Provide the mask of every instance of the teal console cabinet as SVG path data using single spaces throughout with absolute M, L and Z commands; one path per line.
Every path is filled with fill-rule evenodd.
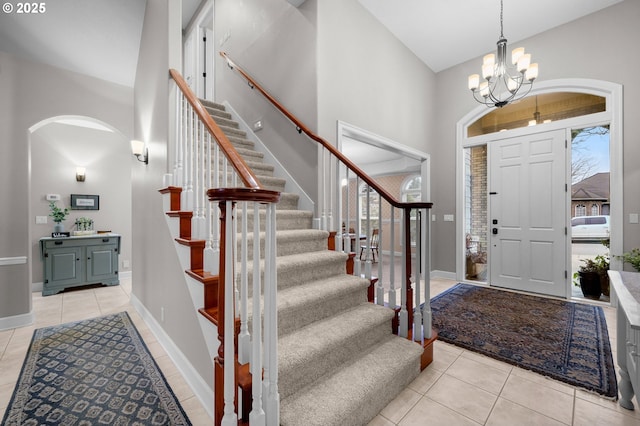
M 44 267 L 44 280 L 42 294 L 46 296 L 58 293 L 66 288 L 100 283 L 106 285 L 119 285 L 118 268 L 120 245 L 120 236 L 116 234 L 95 234 L 97 235 L 59 238 L 40 238 L 40 249 Z

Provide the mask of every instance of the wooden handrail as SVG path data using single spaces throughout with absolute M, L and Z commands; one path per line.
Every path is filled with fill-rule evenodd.
M 170 75 L 187 100 L 191 105 L 208 131 L 216 140 L 221 150 L 238 174 L 245 186 L 255 189 L 264 189 L 253 172 L 247 165 L 243 158 L 238 153 L 227 137 L 193 93 L 186 82 L 182 77 L 179 72 L 174 69 L 169 70 Z
M 276 108 L 290 120 L 296 127 L 299 132 L 303 132 L 311 139 L 320 144 L 338 159 L 386 200 L 388 203 L 397 208 L 405 209 L 422 208 L 431 208 L 434 203 L 428 202 L 416 202 L 408 203 L 399 201 L 380 186 L 369 176 L 362 170 L 339 151 L 332 145 L 314 133 L 306 126 L 294 115 L 283 106 L 247 73 L 242 68 L 237 66 L 228 56 L 225 52 L 220 52 L 221 56 L 226 59 L 228 64 L 231 69 L 236 69 L 247 81 L 252 89 L 256 89 Z

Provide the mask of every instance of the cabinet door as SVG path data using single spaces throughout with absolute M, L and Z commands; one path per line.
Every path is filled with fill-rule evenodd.
M 87 282 L 111 282 L 117 279 L 117 268 L 118 264 L 117 245 L 113 244 L 108 245 L 94 246 L 89 246 L 86 248 L 87 262 Z
M 66 247 L 68 248 L 52 249 L 48 250 L 45 254 L 45 286 L 50 287 L 62 287 L 73 284 L 80 283 L 83 279 L 83 275 L 82 249 L 77 247 Z

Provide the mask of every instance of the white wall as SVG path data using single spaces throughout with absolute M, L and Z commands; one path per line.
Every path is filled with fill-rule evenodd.
M 532 53 L 540 66 L 540 81 L 564 78 L 583 78 L 598 79 L 622 84 L 624 93 L 624 218 L 624 250 L 640 246 L 640 224 L 628 224 L 628 213 L 640 213 L 640 199 L 637 188 L 640 184 L 640 144 L 637 139 L 640 132 L 640 107 L 636 101 L 640 96 L 640 82 L 637 77 L 640 61 L 637 43 L 640 38 L 640 2 L 628 0 L 518 43 Z M 440 220 L 445 213 L 455 213 L 455 174 L 456 122 L 477 106 L 467 88 L 466 82 L 469 74 L 478 72 L 481 62 L 480 57 L 437 74 L 437 92 L 432 102 L 438 102 L 436 114 L 437 122 L 432 166 L 434 210 Z M 438 221 L 432 224 L 433 237 L 432 266 L 435 270 L 455 272 L 455 223 Z M 469 36 L 474 36 L 471 28 Z
M 30 227 L 31 229 L 32 283 L 43 283 L 43 263 L 40 257 L 39 238 L 51 236 L 54 224 L 50 216 L 47 224 L 35 224 L 35 216 L 48 216 L 50 212 L 49 203 L 45 198 L 45 194 L 61 194 L 62 200 L 55 203 L 60 207 L 70 207 L 70 194 L 93 194 L 99 196 L 99 210 L 72 210 L 63 223 L 67 231 L 73 230 L 74 220 L 79 217 L 87 217 L 94 220 L 94 230 L 109 230 L 121 235 L 121 243 L 119 272 L 130 271 L 131 249 L 131 154 L 129 141 L 117 132 L 101 130 L 53 122 L 39 128 L 31 135 L 31 189 L 30 193 L 31 213 Z M 86 170 L 86 178 L 84 182 L 75 181 L 76 166 L 84 166 Z M 129 266 L 124 268 L 124 262 L 128 262 Z
M 30 199 L 30 174 L 29 129 L 36 124 L 49 118 L 64 115 L 89 116 L 108 124 L 130 139 L 133 133 L 133 92 L 131 88 L 45 65 L 24 60 L 0 51 L 0 142 L 0 197 L 0 258 L 22 256 L 27 256 L 27 264 L 0 266 L 0 320 L 31 313 L 31 284 L 32 244 L 30 234 L 30 226 L 34 219 L 29 209 Z

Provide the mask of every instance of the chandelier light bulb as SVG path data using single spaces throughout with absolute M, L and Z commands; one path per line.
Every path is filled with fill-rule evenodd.
M 518 71 L 522 73 L 526 72 L 530 64 L 531 59 L 531 55 L 529 54 L 524 54 L 518 59 L 517 66 Z
M 518 47 L 520 48 L 513 49 L 512 54 L 512 64 L 515 65 L 518 63 L 519 58 L 523 55 L 524 55 L 524 48 L 522 47 Z
M 530 64 L 528 69 L 526 70 L 525 77 L 528 81 L 532 82 L 534 80 L 538 77 L 538 64 L 536 63 L 532 63 L 534 64 Z
M 479 74 L 473 74 L 469 76 L 468 81 L 468 86 L 471 91 L 478 89 L 479 85 L 479 81 L 480 77 Z

